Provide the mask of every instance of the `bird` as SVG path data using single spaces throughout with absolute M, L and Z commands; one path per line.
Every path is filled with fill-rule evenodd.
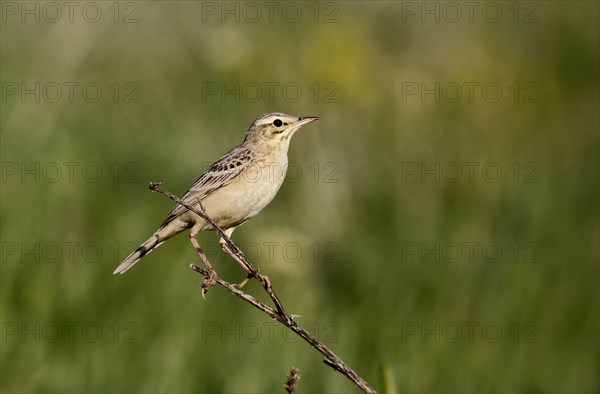
M 202 207 L 210 218 L 230 237 L 236 228 L 261 212 L 274 198 L 281 186 L 287 173 L 289 143 L 295 132 L 303 126 L 319 119 L 315 116 L 298 117 L 278 112 L 262 114 L 249 127 L 242 143 L 229 151 L 211 165 L 193 184 L 180 200 L 194 207 Z M 197 241 L 198 232 L 214 228 L 197 214 L 178 204 L 174 207 L 158 229 L 152 236 L 126 257 L 112 274 L 117 275 L 125 273 L 143 257 L 174 236 L 189 229 L 189 238 L 202 257 L 203 255 Z M 224 251 L 228 251 L 225 242 L 222 238 L 219 242 Z

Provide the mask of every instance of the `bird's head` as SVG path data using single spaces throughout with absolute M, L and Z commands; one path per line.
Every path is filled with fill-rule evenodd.
M 316 121 L 318 117 L 311 116 L 307 117 L 298 117 L 281 113 L 270 113 L 262 115 L 256 119 L 247 131 L 244 143 L 253 143 L 268 147 L 280 146 L 282 144 L 287 147 L 292 136 L 299 128 L 306 124 Z

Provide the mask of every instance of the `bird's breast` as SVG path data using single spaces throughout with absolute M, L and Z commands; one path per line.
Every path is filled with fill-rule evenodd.
M 288 163 L 286 155 L 285 161 L 277 157 L 269 157 L 256 161 L 245 168 L 231 183 L 215 192 L 205 199 L 203 203 L 208 215 L 222 227 L 226 228 L 240 224 L 256 215 L 273 200 L 285 179 Z

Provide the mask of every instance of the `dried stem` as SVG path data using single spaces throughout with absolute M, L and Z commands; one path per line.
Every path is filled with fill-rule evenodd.
M 225 233 L 205 212 L 199 200 L 198 202 L 200 209 L 188 204 L 159 186 L 163 182 L 152 182 L 149 186 L 151 190 L 158 192 L 164 195 L 198 215 L 211 224 L 219 236 L 224 240 L 231 251 L 242 263 L 251 277 L 256 278 L 265 290 L 275 305 L 276 309 L 274 309 L 241 290 L 234 285 L 227 282 L 217 276 L 216 283 L 234 295 L 244 300 L 290 329 L 301 337 L 319 352 L 325 356 L 325 363 L 348 378 L 354 383 L 365 393 L 377 393 L 372 387 L 325 345 L 295 322 L 292 315 L 286 313 L 279 299 L 273 290 L 270 279 L 265 275 L 260 274 L 258 270 L 248 261 L 241 251 Z M 191 263 L 190 268 L 207 278 L 211 275 L 209 271 Z
M 293 367 L 292 366 L 289 376 L 287 377 L 287 381 L 285 385 L 284 383 L 284 387 L 288 393 L 289 394 L 291 394 L 296 391 L 297 385 L 297 383 L 300 378 L 299 371 L 297 368 Z

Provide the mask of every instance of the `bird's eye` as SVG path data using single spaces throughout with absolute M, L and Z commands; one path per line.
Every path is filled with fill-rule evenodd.
M 273 124 L 277 127 L 278 127 L 282 126 L 283 122 L 279 119 L 277 119 L 273 121 Z

